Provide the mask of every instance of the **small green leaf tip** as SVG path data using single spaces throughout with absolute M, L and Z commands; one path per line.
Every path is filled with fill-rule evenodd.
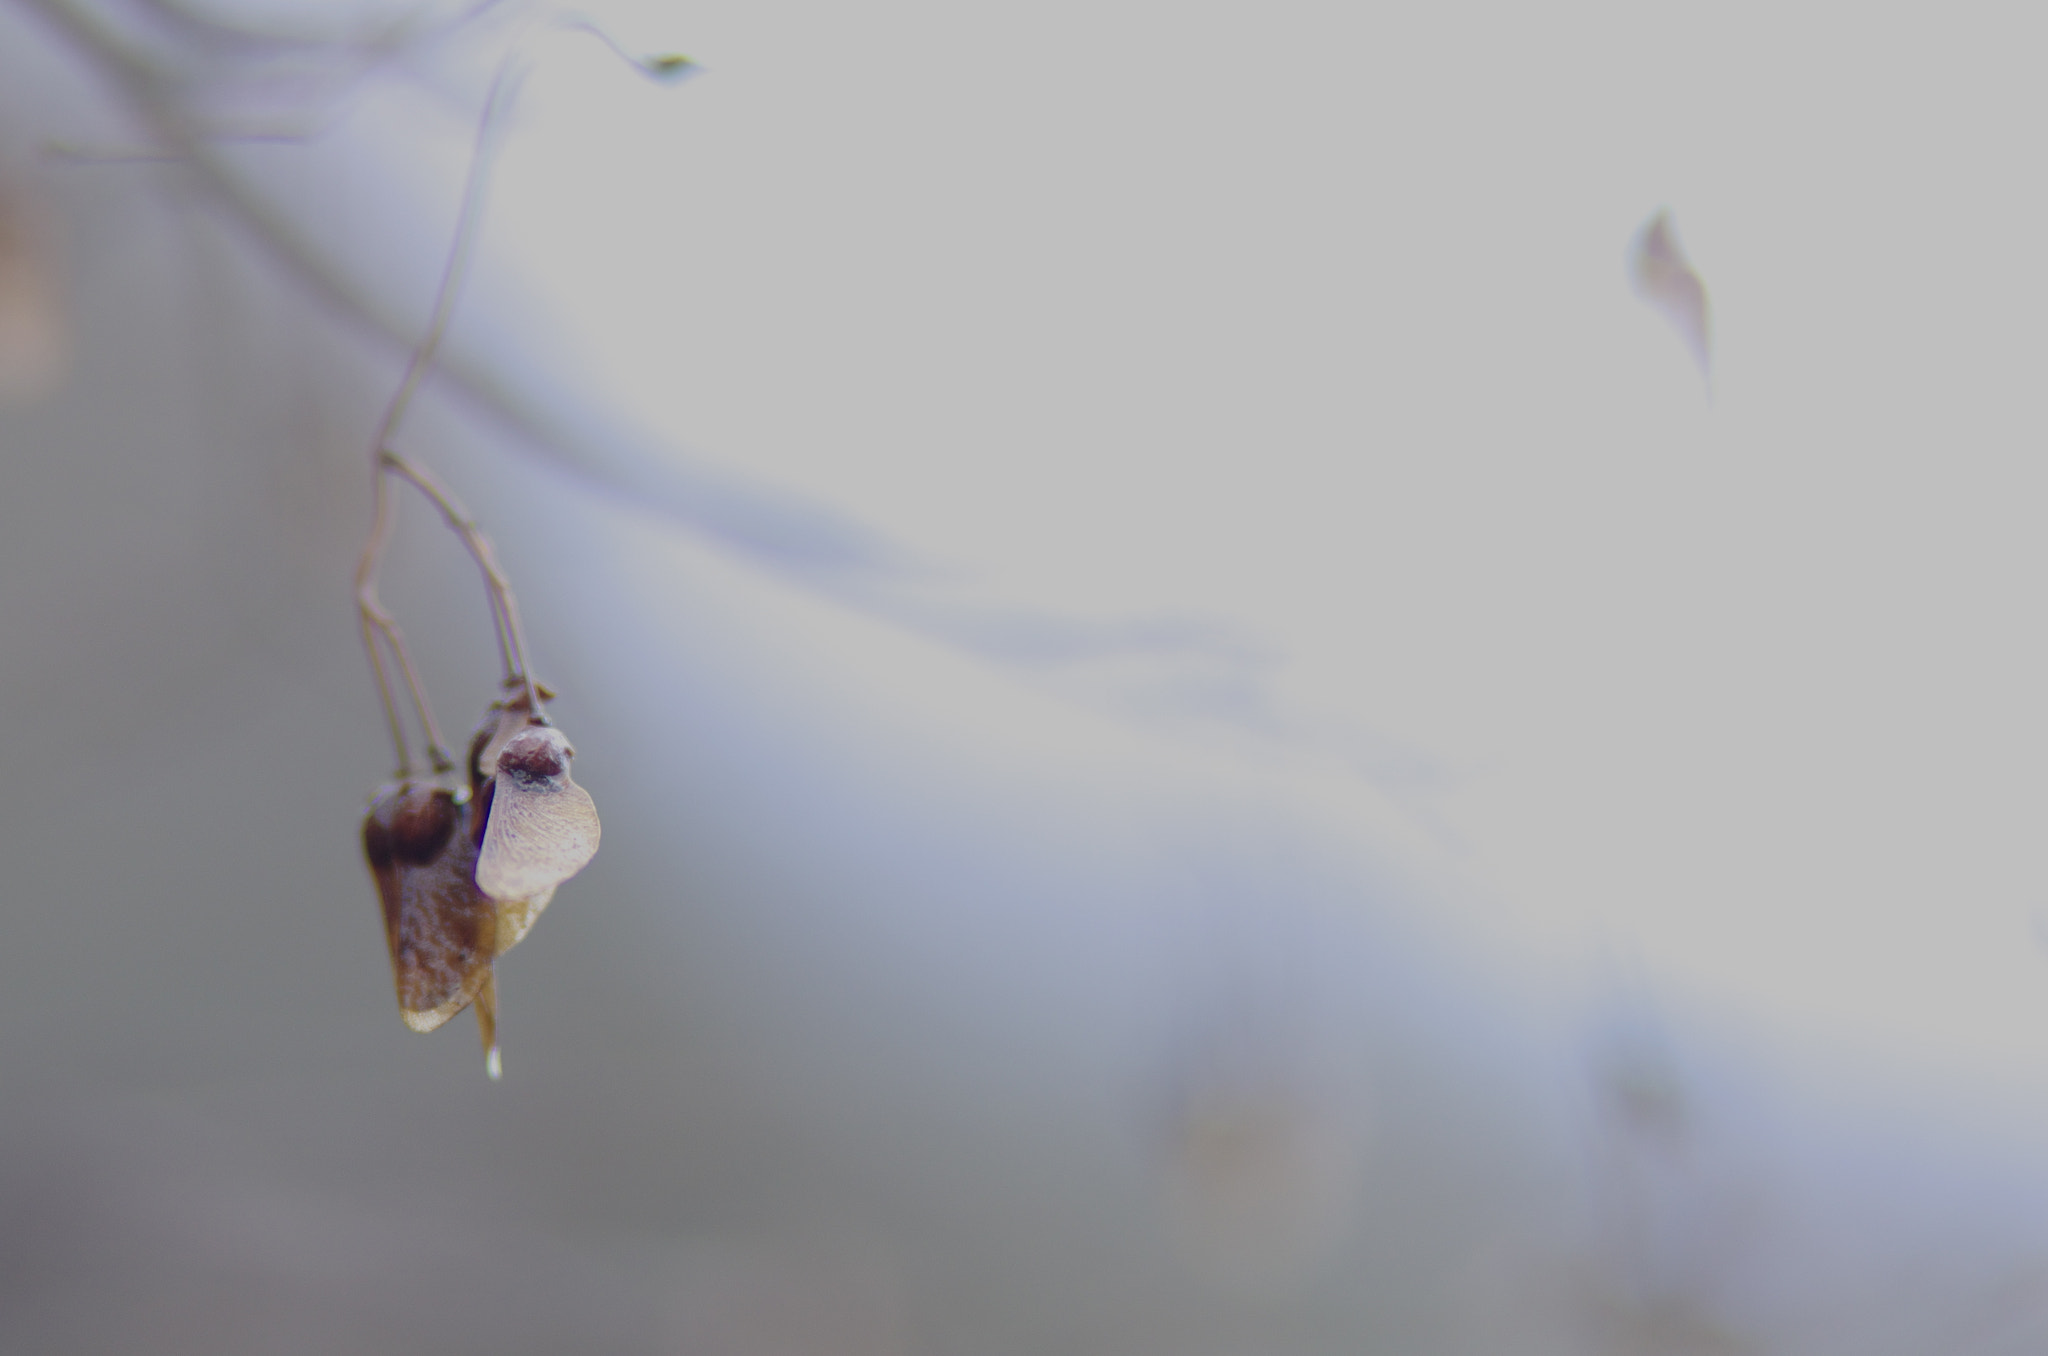
M 680 79 L 697 68 L 697 64 L 685 55 L 671 53 L 647 58 L 643 68 L 653 77 L 660 80 L 669 81 Z

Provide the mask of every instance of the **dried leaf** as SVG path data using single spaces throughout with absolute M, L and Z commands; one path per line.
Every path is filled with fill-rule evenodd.
M 1679 332 L 1703 374 L 1710 373 L 1710 320 L 1707 294 L 1703 284 L 1677 242 L 1668 211 L 1660 211 L 1639 231 L 1632 253 L 1632 272 L 1638 293 L 1663 313 Z

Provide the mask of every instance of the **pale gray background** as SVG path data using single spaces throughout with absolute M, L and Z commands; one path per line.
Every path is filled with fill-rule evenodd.
M 449 363 L 399 441 L 446 475 L 494 532 L 605 825 L 605 848 L 501 969 L 506 1082 L 486 1083 L 469 1019 L 424 1039 L 399 1025 L 355 825 L 389 763 L 347 593 L 368 510 L 365 445 L 403 358 L 363 310 L 410 334 L 424 316 L 500 23 L 419 40 L 360 81 L 193 38 L 167 5 L 22 0 L 0 8 L 0 196 L 42 231 L 23 257 L 57 288 L 54 377 L 17 364 L 0 419 L 0 1350 L 26 1352 L 1387 1353 L 2036 1352 L 2048 1341 L 2048 982 L 2034 937 L 2041 802 L 2037 108 L 2023 16 L 1991 7 L 1917 26 L 1828 6 L 1644 21 L 1633 11 L 1255 9 L 612 7 L 622 38 L 699 56 L 705 75 L 655 90 L 576 38 L 540 38 Z M 451 541 L 409 504 L 387 584 L 450 726 L 468 728 L 493 680 L 478 586 Z M 88 16 L 224 123 L 332 114 L 313 143 L 201 148 L 206 163 L 57 164 L 46 145 L 133 150 L 154 133 L 67 17 Z M 1625 284 L 1628 235 L 1666 204 L 1716 290 L 1715 395 Z M 321 295 L 245 214 L 277 210 L 347 299 Z M 363 31 L 362 10 L 295 8 L 298 31 Z

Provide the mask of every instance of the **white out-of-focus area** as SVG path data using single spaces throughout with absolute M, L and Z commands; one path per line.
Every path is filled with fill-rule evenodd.
M 1520 929 L 1567 950 L 1621 946 L 1663 976 L 1828 1037 L 2034 1082 L 2048 1065 L 2048 1002 L 2031 921 L 2048 902 L 2040 869 L 2043 650 L 2029 622 L 2045 559 L 2035 513 L 2043 191 L 2028 166 L 2041 100 L 2015 49 L 1948 15 L 1847 17 L 1835 6 L 1362 11 L 1307 3 L 1249 11 L 1090 4 L 974 12 L 908 2 L 870 7 L 610 6 L 598 12 L 631 44 L 688 51 L 704 69 L 681 91 L 646 88 L 599 51 L 559 41 L 534 80 L 496 186 L 495 233 L 547 295 L 587 366 L 622 405 L 719 460 L 831 500 L 1002 599 L 1090 617 L 1165 612 L 1211 618 L 1251 644 L 1244 672 L 1205 681 L 1104 661 L 1057 679 L 1199 738 L 1229 726 L 1393 780 L 1443 826 Z M 1712 303 L 1711 382 L 1667 319 L 1630 288 L 1628 241 L 1665 208 Z

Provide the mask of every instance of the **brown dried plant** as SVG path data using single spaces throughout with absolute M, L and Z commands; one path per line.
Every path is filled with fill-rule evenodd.
M 398 760 L 394 779 L 375 795 L 362 827 L 364 851 L 380 897 L 401 1017 L 414 1031 L 431 1031 L 474 1004 L 491 1079 L 502 1076 L 496 1033 L 495 961 L 525 936 L 560 884 L 583 868 L 597 851 L 601 831 L 592 799 L 569 775 L 574 750 L 545 713 L 550 691 L 531 674 L 515 596 L 488 539 L 443 483 L 391 447 L 397 428 L 434 359 L 470 259 L 495 130 L 518 82 L 517 53 L 502 65 L 485 101 L 452 246 L 429 321 L 373 440 L 374 521 L 355 576 L 359 623 Z M 451 757 L 399 627 L 378 596 L 378 570 L 393 529 L 393 480 L 412 486 L 434 506 L 481 571 L 503 669 L 501 696 L 491 702 L 460 769 Z M 688 68 L 686 58 L 665 56 L 634 61 L 647 74 L 666 79 Z M 415 761 L 394 683 L 395 673 L 417 722 L 422 756 Z M 578 21 L 574 25 L 621 51 L 605 34 Z

